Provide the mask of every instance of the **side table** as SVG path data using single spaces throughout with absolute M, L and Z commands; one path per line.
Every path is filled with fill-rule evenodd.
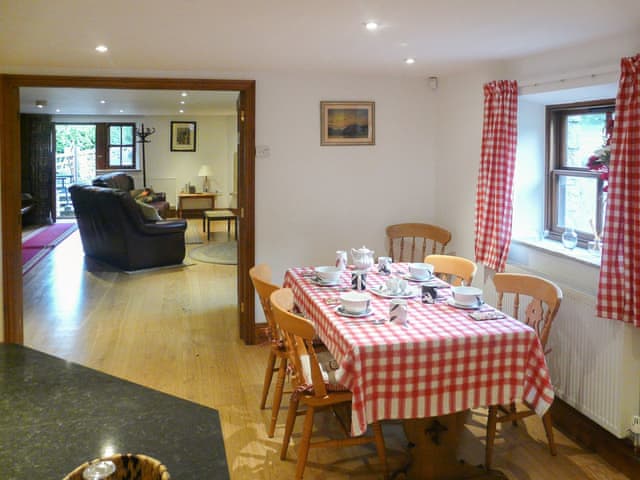
M 199 217 L 202 216 L 204 211 L 215 209 L 215 198 L 220 194 L 214 193 L 193 193 L 195 194 L 180 193 L 178 196 L 178 206 L 177 213 L 179 218 L 183 218 L 189 216 Z
M 236 241 L 237 239 L 237 222 L 238 216 L 236 212 L 231 209 L 225 209 L 221 210 L 210 210 L 204 211 L 203 216 L 203 233 L 205 230 L 205 222 L 206 224 L 207 241 L 210 239 L 210 225 L 212 221 L 226 220 L 227 224 L 227 232 L 228 236 L 230 235 L 231 221 L 235 222 L 234 223 L 234 233 Z

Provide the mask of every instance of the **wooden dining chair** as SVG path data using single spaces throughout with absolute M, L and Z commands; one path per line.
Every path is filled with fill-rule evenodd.
M 276 383 L 272 407 L 272 414 L 267 434 L 270 438 L 274 436 L 275 428 L 283 394 L 287 365 L 287 354 L 285 349 L 283 336 L 273 318 L 270 297 L 271 293 L 279 289 L 278 285 L 271 283 L 272 274 L 269 266 L 265 264 L 257 264 L 249 270 L 249 274 L 259 298 L 267 322 L 270 350 L 265 373 L 261 398 L 260 408 L 264 409 L 272 381 L 274 372 L 277 372 Z
M 498 273 L 494 275 L 494 282 L 498 296 L 497 301 L 498 310 L 503 310 L 504 294 L 513 294 L 513 307 L 512 316 L 519 320 L 520 302 L 520 297 L 524 296 L 530 299 L 522 321 L 532 327 L 539 336 L 542 347 L 546 350 L 546 345 L 552 324 L 558 311 L 563 295 L 561 290 L 555 283 L 540 277 L 524 274 Z M 518 409 L 516 403 L 512 402 L 509 406 L 493 405 L 489 407 L 487 426 L 485 460 L 485 468 L 490 469 L 497 423 L 512 422 L 514 426 L 518 420 L 536 413 L 526 402 L 522 402 L 525 409 Z M 551 454 L 555 456 L 557 453 L 553 435 L 553 428 L 550 413 L 548 410 L 542 417 L 543 423 Z
M 445 248 L 451 239 L 451 233 L 447 230 L 437 226 L 423 223 L 404 223 L 402 224 L 397 224 L 386 227 L 386 234 L 388 246 L 388 256 L 392 258 L 394 262 L 420 262 L 429 253 L 433 254 L 438 253 L 444 254 Z
M 424 257 L 424 262 L 434 265 L 434 274 L 438 276 L 449 283 L 454 286 L 465 285 L 470 286 L 477 271 L 477 265 L 472 261 L 465 258 L 449 255 L 443 255 L 435 254 Z
M 333 409 L 335 414 L 337 408 L 341 407 L 350 408 L 352 400 L 352 392 L 345 387 L 325 378 L 313 344 L 315 329 L 312 323 L 306 319 L 290 312 L 293 306 L 293 295 L 291 289 L 285 288 L 273 292 L 270 297 L 275 321 L 284 334 L 294 390 L 291 396 L 280 458 L 285 460 L 296 417 L 300 415 L 306 415 L 299 449 L 295 479 L 301 479 L 306 465 L 309 449 L 320 447 L 332 447 L 343 448 L 349 446 L 370 443 L 374 443 L 386 478 L 387 468 L 385 444 L 380 423 L 376 422 L 372 424 L 373 437 L 366 435 L 352 437 L 348 435 L 348 426 L 342 425 L 347 438 L 333 439 L 311 442 L 315 412 L 326 409 Z M 297 411 L 300 404 L 307 408 L 301 412 Z M 324 368 L 325 375 L 328 369 Z

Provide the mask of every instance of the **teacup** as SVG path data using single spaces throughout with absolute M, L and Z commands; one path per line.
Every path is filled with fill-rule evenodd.
M 364 313 L 369 309 L 371 297 L 368 293 L 362 293 L 355 291 L 342 292 L 339 297 L 342 310 L 348 313 L 357 314 Z
M 339 267 L 329 266 L 320 266 L 315 268 L 315 273 L 319 281 L 323 283 L 335 283 L 340 279 L 341 270 Z
M 434 266 L 430 264 L 426 263 L 410 263 L 408 267 L 409 267 L 409 272 L 411 276 L 415 279 L 420 280 L 424 280 L 430 278 L 434 270 Z
M 408 282 L 406 280 L 396 277 L 390 277 L 385 281 L 385 286 L 388 292 L 393 295 L 402 293 L 406 290 L 408 286 Z
M 482 303 L 482 297 L 483 291 L 478 288 L 467 286 L 459 286 L 457 287 L 452 287 L 452 297 L 455 302 L 460 305 L 465 306 L 473 306 L 478 305 Z

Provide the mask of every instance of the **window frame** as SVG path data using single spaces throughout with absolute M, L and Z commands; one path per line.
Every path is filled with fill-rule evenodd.
M 105 124 L 105 143 L 104 147 L 105 151 L 105 169 L 126 169 L 131 170 L 136 169 L 136 122 L 109 122 Z M 119 147 L 121 152 L 121 160 L 122 158 L 122 148 L 132 147 L 132 157 L 133 161 L 132 165 L 121 165 L 115 165 L 111 163 L 111 147 Z M 112 144 L 111 141 L 110 129 L 113 127 L 120 127 L 121 131 L 121 143 L 117 144 Z M 131 127 L 132 131 L 132 143 L 128 144 L 122 143 L 122 127 Z
M 566 150 L 566 118 L 572 115 L 583 113 L 599 113 L 614 112 L 615 106 L 615 99 L 601 99 L 603 100 L 552 105 L 547 105 L 545 109 L 546 132 L 545 149 L 545 176 L 546 180 L 545 197 L 545 214 L 544 223 L 548 238 L 561 242 L 561 236 L 565 229 L 558 225 L 558 184 L 557 179 L 561 176 L 595 178 L 597 182 L 596 231 L 602 232 L 604 227 L 602 224 L 604 201 L 606 194 L 603 190 L 604 182 L 600 178 L 600 174 L 585 167 L 573 167 L 564 165 Z M 587 242 L 594 239 L 593 233 L 576 230 L 579 246 L 586 247 Z

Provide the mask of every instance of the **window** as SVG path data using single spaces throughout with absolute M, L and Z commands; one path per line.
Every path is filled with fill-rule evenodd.
M 606 127 L 613 116 L 614 108 L 614 99 L 606 101 L 547 106 L 546 112 L 547 130 L 547 150 L 548 166 L 545 224 L 551 238 L 559 240 L 565 229 L 574 228 L 578 235 L 579 244 L 585 246 L 587 241 L 593 239 L 593 230 L 602 233 L 604 222 L 604 202 L 606 194 L 603 190 L 603 183 L 598 172 L 591 171 L 587 166 L 588 158 L 605 143 Z
M 113 169 L 136 169 L 135 134 L 136 123 L 96 123 L 96 167 L 98 170 Z
M 107 131 L 106 156 L 106 168 L 135 168 L 135 124 L 128 123 L 126 124 L 106 124 Z

